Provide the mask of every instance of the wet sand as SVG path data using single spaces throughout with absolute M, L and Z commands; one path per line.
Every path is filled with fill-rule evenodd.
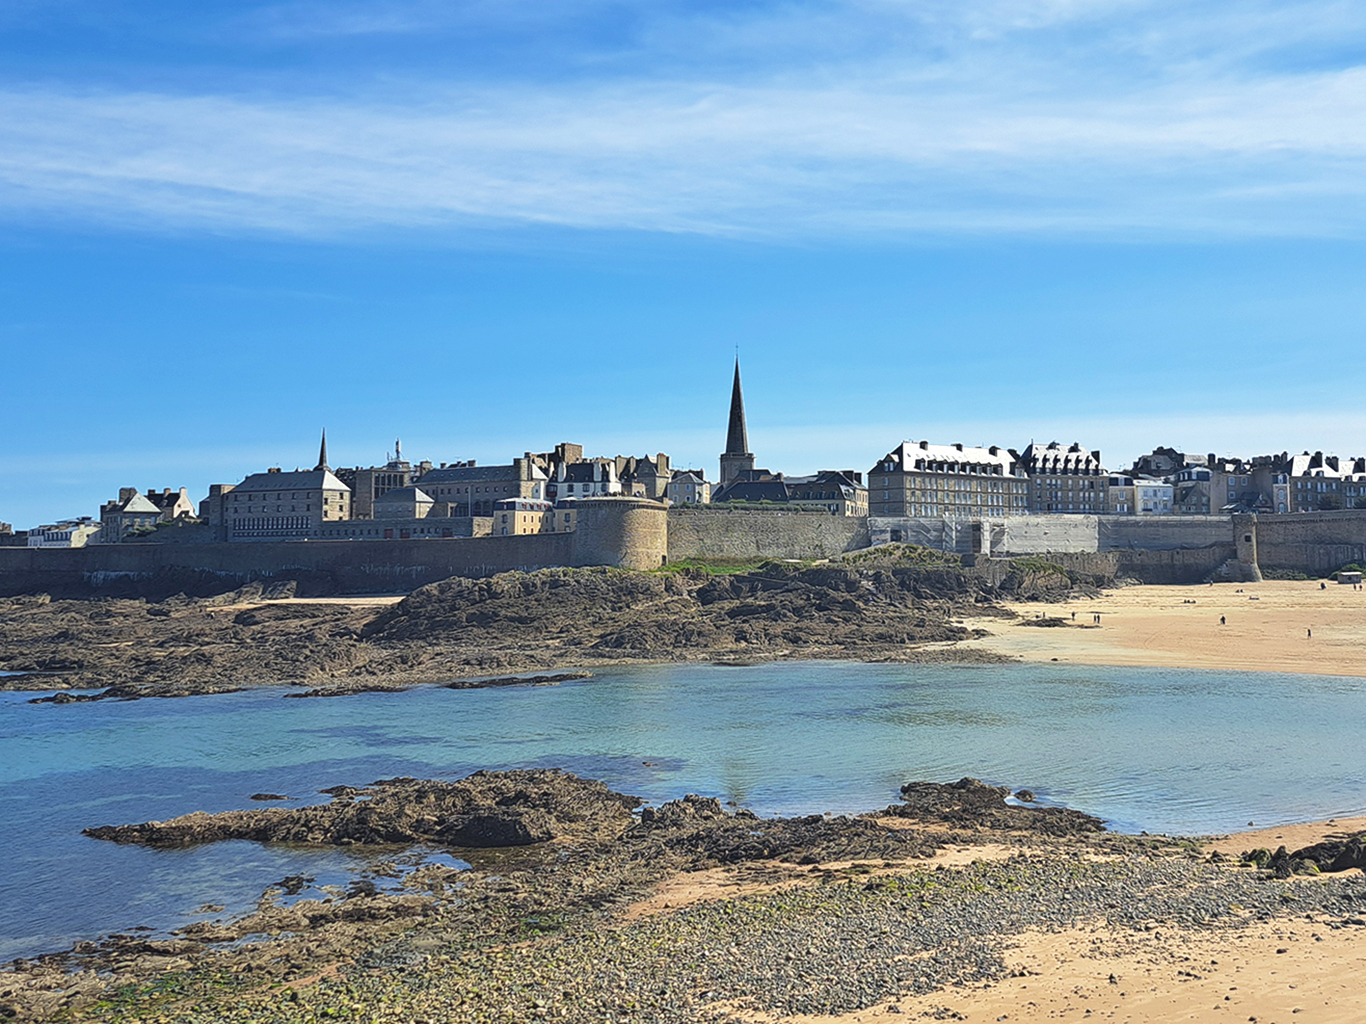
M 966 619 L 964 625 L 987 630 L 992 635 L 960 646 L 1032 661 L 1106 665 L 1200 668 L 1366 676 L 1366 592 L 1329 582 L 1324 590 L 1318 581 L 1271 581 L 1251 583 L 1180 586 L 1136 586 L 1108 591 L 1101 596 L 1045 605 L 1030 603 L 1007 605 L 1025 621 L 1043 615 L 1067 620 L 1063 627 L 1034 627 L 996 618 Z M 1101 616 L 1100 626 L 1092 624 L 1095 613 Z

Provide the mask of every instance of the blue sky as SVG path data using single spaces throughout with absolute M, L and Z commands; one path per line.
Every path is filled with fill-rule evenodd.
M 1080 440 L 1115 467 L 1157 444 L 1243 455 L 1286 449 L 1366 454 L 1360 399 L 1366 298 L 1366 7 L 1325 1 L 1220 3 L 1135 0 L 848 0 L 716 3 L 513 0 L 252 3 L 13 0 L 0 10 L 0 518 L 21 527 L 94 510 L 120 486 L 206 488 L 269 465 L 312 465 L 319 428 L 327 426 L 334 465 L 380 462 L 398 434 L 409 457 L 490 462 L 575 439 L 596 453 L 663 451 L 712 472 L 723 443 L 730 362 L 739 346 L 758 463 L 791 472 L 867 466 L 905 437 L 1022 446 L 1032 440 Z

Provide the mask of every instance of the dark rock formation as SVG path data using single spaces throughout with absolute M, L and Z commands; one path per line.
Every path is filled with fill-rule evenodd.
M 366 788 L 334 787 L 330 804 L 295 808 L 232 811 L 216 814 L 197 812 L 167 821 L 85 829 L 84 833 L 92 838 L 151 846 L 172 847 L 230 839 L 334 845 L 407 844 L 425 842 L 474 847 L 515 846 L 545 841 L 557 834 L 621 830 L 630 820 L 629 812 L 640 800 L 614 792 L 601 783 L 549 769 L 479 773 L 454 783 L 403 778 L 379 781 Z
M 1101 820 L 1078 811 L 1061 808 L 1027 808 L 1008 805 L 1005 801 L 1011 791 L 1005 787 L 994 787 L 974 778 L 964 778 L 955 783 L 909 782 L 901 788 L 904 803 L 887 808 L 884 814 L 928 823 L 935 822 L 961 827 L 1041 832 L 1052 836 L 1105 831 Z
M 1328 838 L 1323 842 L 1298 850 L 1288 856 L 1289 861 L 1313 863 L 1321 872 L 1334 872 L 1357 868 L 1366 869 L 1366 832 Z

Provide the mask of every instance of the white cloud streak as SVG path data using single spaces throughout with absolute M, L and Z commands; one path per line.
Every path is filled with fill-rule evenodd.
M 1366 222 L 1366 69 L 1351 66 L 1254 72 L 1225 65 L 1257 48 L 1224 21 L 1229 47 L 1193 62 L 1186 53 L 1202 33 L 1161 21 L 1162 6 L 1130 0 L 1042 0 L 1024 5 L 864 2 L 848 7 L 886 18 L 899 7 L 914 9 L 905 29 L 945 50 L 933 59 L 898 48 L 820 68 L 771 66 L 765 76 L 713 76 L 696 68 L 664 81 L 637 74 L 539 87 L 504 80 L 468 85 L 413 81 L 376 99 L 236 96 L 11 88 L 0 93 L 0 208 L 13 217 L 62 217 L 161 227 L 323 234 L 378 227 L 439 228 L 525 224 L 786 238 L 815 235 L 1016 232 L 1158 234 L 1171 236 L 1360 235 Z M 1171 50 L 1179 59 L 1128 74 L 1099 68 L 1094 42 L 1077 63 L 1097 65 L 1093 89 L 1079 87 L 1079 70 L 1057 49 L 1009 41 L 1059 25 L 1109 28 L 1105 51 Z M 1264 29 L 1282 24 L 1286 11 L 1259 7 L 1249 19 Z M 981 51 L 960 38 L 1008 38 Z M 1138 32 L 1133 12 L 1156 18 L 1151 32 Z M 754 25 L 731 26 L 728 39 L 753 33 Z M 408 24 L 398 12 L 382 31 Z

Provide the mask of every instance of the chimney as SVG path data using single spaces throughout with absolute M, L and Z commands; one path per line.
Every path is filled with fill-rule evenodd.
M 993 445 L 988 448 L 989 453 L 993 456 L 997 456 L 999 454 L 999 450 L 998 446 Z
M 929 442 L 927 441 L 922 441 L 919 443 L 919 447 L 924 450 L 928 450 Z
M 962 443 L 954 443 L 953 447 L 960 452 L 962 452 L 964 447 Z
M 123 504 L 127 502 L 139 492 L 134 488 L 125 488 L 127 487 L 119 489 L 119 504 Z
M 277 474 L 281 473 L 281 467 L 271 467 L 266 471 L 270 474 Z

